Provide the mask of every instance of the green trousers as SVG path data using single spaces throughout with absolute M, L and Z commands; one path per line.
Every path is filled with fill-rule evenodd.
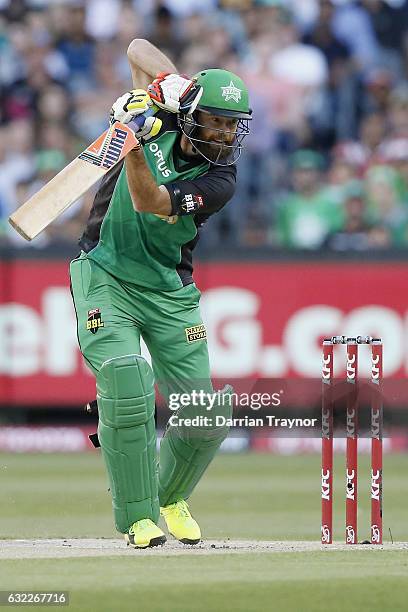
M 90 259 L 83 255 L 70 264 L 71 283 L 78 325 L 78 337 L 80 348 L 90 368 L 96 374 L 107 359 L 128 354 L 140 353 L 140 337 L 144 340 L 151 356 L 155 380 L 159 382 L 182 379 L 191 380 L 197 379 L 210 380 L 210 371 L 207 344 L 205 339 L 195 341 L 191 333 L 189 339 L 187 329 L 202 325 L 199 308 L 200 292 L 193 283 L 174 291 L 166 292 L 155 291 L 120 281 L 109 274 Z M 89 312 L 96 309 L 100 312 L 90 316 L 96 321 L 93 330 L 88 322 Z
M 72 292 L 76 313 L 79 346 L 86 362 L 96 377 L 99 418 L 98 434 L 110 481 L 116 526 L 119 531 L 126 532 L 134 521 L 148 517 L 157 522 L 159 517 L 159 503 L 163 506 L 189 496 L 227 434 L 226 428 L 207 427 L 191 432 L 182 427 L 168 427 L 160 448 L 159 470 L 157 474 L 154 422 L 154 382 L 158 384 L 161 394 L 167 399 L 171 393 L 188 393 L 195 389 L 212 392 L 207 344 L 199 309 L 200 292 L 193 283 L 172 292 L 156 291 L 121 281 L 111 275 L 82 253 L 70 266 Z M 140 337 L 145 341 L 151 355 L 153 372 L 140 355 Z M 220 410 L 228 416 L 230 409 Z

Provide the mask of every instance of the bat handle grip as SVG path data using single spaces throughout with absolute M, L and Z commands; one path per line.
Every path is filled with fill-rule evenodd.
M 138 131 L 144 125 L 145 119 L 153 115 L 157 112 L 158 108 L 155 104 L 152 107 L 148 109 L 145 113 L 138 115 L 129 123 L 129 127 L 130 127 L 136 131 Z

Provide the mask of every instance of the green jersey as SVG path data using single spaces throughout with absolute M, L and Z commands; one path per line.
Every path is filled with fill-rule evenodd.
M 235 165 L 225 167 L 212 165 L 201 158 L 185 156 L 180 147 L 180 133 L 175 116 L 164 112 L 159 115 L 163 122 L 163 127 L 159 135 L 145 144 L 143 148 L 146 161 L 158 185 L 165 185 L 169 192 L 172 206 L 172 214 L 166 217 L 150 213 L 142 213 L 135 211 L 129 191 L 124 164 L 115 167 L 105 178 L 95 198 L 86 229 L 80 241 L 81 246 L 96 263 L 121 280 L 145 287 L 162 290 L 173 290 L 192 282 L 192 251 L 198 239 L 199 229 L 209 216 L 221 208 L 232 196 L 235 188 L 236 170 Z

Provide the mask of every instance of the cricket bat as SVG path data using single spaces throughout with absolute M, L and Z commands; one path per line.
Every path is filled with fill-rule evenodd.
M 29 241 L 33 239 L 60 215 L 81 197 L 100 179 L 112 168 L 124 158 L 139 142 L 130 126 L 117 122 L 103 133 L 76 158 L 12 214 L 9 218 L 9 222 L 22 237 Z M 144 123 L 145 118 L 153 114 L 158 109 L 149 109 L 145 114 L 136 117 L 130 125 L 135 125 L 135 130 Z

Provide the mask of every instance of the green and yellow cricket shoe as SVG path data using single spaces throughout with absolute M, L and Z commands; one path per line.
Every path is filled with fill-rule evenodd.
M 166 538 L 162 530 L 150 519 L 144 519 L 137 521 L 130 527 L 129 532 L 125 536 L 128 545 L 132 545 L 136 548 L 142 548 L 153 547 L 162 545 L 166 542 Z
M 201 538 L 201 534 L 200 527 L 192 516 L 189 510 L 188 505 L 185 500 L 181 500 L 160 509 L 161 513 L 166 523 L 169 533 L 178 540 L 183 543 L 193 545 L 198 543 Z

